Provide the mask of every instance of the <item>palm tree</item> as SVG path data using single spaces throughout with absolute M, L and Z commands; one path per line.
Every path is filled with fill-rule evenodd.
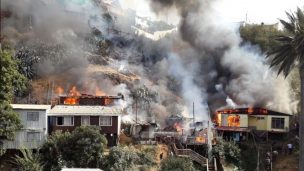
M 278 74 L 283 73 L 286 78 L 293 67 L 297 64 L 299 65 L 299 72 L 301 80 L 301 113 L 299 116 L 299 127 L 300 125 L 299 133 L 300 143 L 299 171 L 304 171 L 304 14 L 302 9 L 298 8 L 294 13 L 290 13 L 286 12 L 288 19 L 286 21 L 281 19 L 280 22 L 283 26 L 286 32 L 286 35 L 281 35 L 276 37 L 276 40 L 280 43 L 273 50 L 269 51 L 267 57 L 271 57 L 271 67 L 278 66 Z
M 12 162 L 14 164 L 21 170 L 24 171 L 41 171 L 43 170 L 43 166 L 40 161 L 39 153 L 33 153 L 32 150 L 28 149 L 21 149 L 22 157 L 21 157 L 18 155 L 15 156 Z

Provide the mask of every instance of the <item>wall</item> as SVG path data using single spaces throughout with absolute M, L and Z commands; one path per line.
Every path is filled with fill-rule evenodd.
M 17 149 L 24 148 L 35 149 L 45 141 L 47 137 L 47 129 L 46 110 L 27 110 L 17 109 L 19 110 L 14 110 L 18 113 L 22 123 L 23 127 L 20 131 L 16 132 L 15 138 L 14 141 L 4 141 L 4 148 L 11 149 Z M 27 141 L 27 133 L 29 132 L 40 132 L 40 140 L 38 141 Z M 37 121 L 27 121 L 27 112 L 39 112 L 39 120 Z
M 112 126 L 100 126 L 101 130 L 101 133 L 105 135 L 108 141 L 108 146 L 113 146 L 117 145 L 119 132 L 120 132 L 120 125 L 117 125 L 120 123 L 119 119 L 121 118 L 117 116 L 112 116 Z M 74 116 L 74 125 L 72 126 L 57 126 L 56 123 L 56 117 L 52 116 L 49 118 L 51 121 L 51 127 L 50 125 L 51 132 L 58 130 L 67 131 L 72 131 L 77 127 L 81 126 L 81 116 Z M 99 116 L 90 116 L 90 125 L 94 125 L 99 126 Z
M 74 126 L 58 126 L 56 125 L 56 121 L 55 116 L 52 120 L 52 128 L 51 126 L 52 131 L 60 130 L 67 131 L 71 131 L 75 129 L 77 127 L 81 126 L 81 116 L 74 116 Z M 112 126 L 100 126 L 100 127 L 102 131 L 100 132 L 107 134 L 119 134 L 118 123 L 118 116 L 112 116 Z M 93 125 L 99 126 L 99 116 L 90 116 L 90 124 Z
M 240 127 L 248 127 L 248 115 L 242 114 L 238 114 L 240 117 Z M 221 125 L 219 126 L 228 126 L 228 122 L 227 120 L 228 116 L 236 116 L 236 114 L 223 114 L 219 115 L 221 116 Z
M 268 131 L 279 132 L 288 132 L 289 130 L 289 116 L 280 116 L 270 115 L 272 116 L 268 116 L 267 123 L 267 129 Z M 271 128 L 271 124 L 272 118 L 284 118 L 285 120 L 284 125 L 284 129 L 273 129 Z
M 268 116 L 262 115 L 251 115 L 253 116 L 249 116 L 248 125 L 251 128 L 255 130 L 258 130 L 263 131 L 267 130 Z M 265 119 L 258 119 L 258 117 L 262 117 Z
M 249 117 L 249 127 L 250 127 L 256 130 L 263 131 L 283 132 L 287 132 L 289 128 L 289 116 L 283 116 L 267 115 L 269 116 L 263 115 L 253 115 Z M 272 129 L 271 126 L 272 119 L 273 117 L 278 118 L 283 118 L 285 119 L 284 128 L 288 128 L 286 129 Z M 257 117 L 264 117 L 264 119 L 262 120 L 258 120 Z

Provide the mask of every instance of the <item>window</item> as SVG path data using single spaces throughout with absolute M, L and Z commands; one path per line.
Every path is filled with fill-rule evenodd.
M 40 132 L 27 132 L 27 141 L 30 142 L 36 141 L 40 141 Z
M 39 112 L 27 112 L 27 121 L 39 121 Z
M 90 116 L 82 116 L 81 119 L 81 125 L 90 125 Z
M 112 117 L 110 116 L 100 116 L 100 126 L 112 126 Z
M 257 120 L 264 120 L 264 117 L 257 117 Z
M 284 122 L 284 118 L 272 118 L 271 127 L 273 129 L 284 129 L 284 124 L 285 126 Z
M 57 121 L 55 122 L 57 122 L 57 126 L 73 126 L 74 124 L 73 120 L 74 122 L 74 117 L 72 116 L 65 116 L 63 117 L 57 117 Z

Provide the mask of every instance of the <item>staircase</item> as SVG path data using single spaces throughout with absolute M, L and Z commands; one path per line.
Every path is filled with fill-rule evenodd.
M 190 149 L 177 149 L 175 144 L 172 144 L 172 148 L 175 155 L 183 157 L 188 157 L 192 160 L 195 161 L 203 166 L 207 167 L 209 171 L 208 161 L 208 158 L 204 157 L 201 155 Z

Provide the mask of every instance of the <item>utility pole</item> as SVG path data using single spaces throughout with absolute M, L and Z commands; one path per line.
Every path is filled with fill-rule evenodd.
M 208 122 L 207 135 L 208 151 L 208 159 L 211 163 L 212 159 L 212 141 L 211 137 L 212 139 L 211 132 L 211 124 L 212 124 L 210 112 L 208 104 L 207 103 L 208 111 L 207 109 L 208 113 L 208 120 L 207 124 Z
M 50 86 L 50 80 L 48 80 L 48 81 L 47 85 L 48 83 L 47 87 L 48 87 L 47 91 L 46 100 L 46 104 L 50 103 L 49 102 Z
M 50 104 L 52 105 L 52 103 L 54 92 L 54 78 L 52 81 L 51 95 L 51 100 Z
M 270 171 L 272 171 L 273 163 L 273 155 L 272 146 L 271 144 L 270 157 L 270 163 L 271 161 L 270 166 Z
M 259 156 L 259 148 L 256 150 L 258 150 L 257 161 L 257 166 L 256 171 L 259 171 L 259 166 L 260 168 L 259 163 L 259 159 L 260 161 Z
M 136 97 L 135 109 L 136 111 L 135 110 L 136 114 L 136 125 L 137 123 L 137 113 L 138 108 L 137 104 L 138 106 L 137 102 L 138 100 L 137 99 L 139 98 Z
M 194 101 L 193 103 L 193 126 L 195 126 L 195 119 L 194 106 Z

